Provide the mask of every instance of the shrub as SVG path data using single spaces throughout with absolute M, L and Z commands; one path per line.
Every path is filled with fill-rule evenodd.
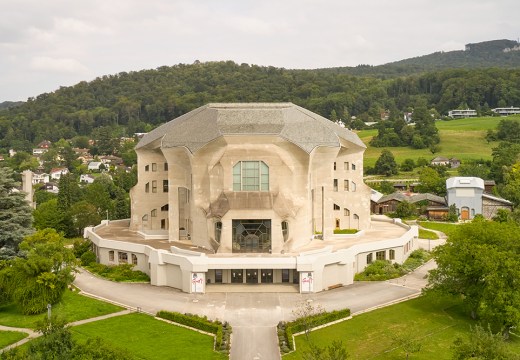
M 387 260 L 377 260 L 367 266 L 363 272 L 356 274 L 354 279 L 357 281 L 384 281 L 402 276 L 414 270 L 426 262 L 431 259 L 431 254 L 427 251 L 419 248 L 411 253 L 406 261 L 401 265 L 397 263 L 392 263 Z
M 83 266 L 86 266 L 94 262 L 96 262 L 96 256 L 93 252 L 89 250 L 89 251 L 83 253 L 80 258 L 82 267 Z
M 304 331 L 305 329 L 305 324 L 310 323 L 302 318 L 298 318 L 291 322 L 279 322 L 277 326 L 278 332 L 280 351 L 283 353 L 287 353 L 294 350 L 293 334 Z M 331 312 L 323 312 L 313 316 L 312 322 L 315 328 L 316 327 L 350 316 L 350 309 L 344 309 L 340 310 L 336 310 Z
M 358 230 L 356 229 L 335 229 L 334 232 L 334 234 L 354 234 L 358 232 Z
M 232 330 L 231 326 L 227 322 L 223 324 L 219 320 L 213 321 L 207 319 L 207 318 L 192 314 L 182 314 L 177 312 L 159 311 L 156 316 L 164 319 L 210 333 L 215 334 L 215 345 L 217 351 L 228 352 L 230 348 L 230 338 Z
M 113 266 L 109 266 L 101 264 L 94 262 L 85 267 L 85 268 L 95 274 L 107 279 L 119 282 L 147 282 L 151 280 L 148 275 L 141 271 L 133 270 L 133 265 L 129 264 L 122 264 Z
M 76 257 L 77 258 L 81 258 L 82 255 L 86 252 L 90 250 L 91 250 L 91 243 L 88 239 L 78 238 L 74 241 L 73 246 L 73 250 Z

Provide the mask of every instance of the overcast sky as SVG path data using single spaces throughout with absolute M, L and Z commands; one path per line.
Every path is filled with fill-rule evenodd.
M 520 1 L 516 0 L 292 0 L 198 0 L 186 1 L 164 0 L 0 0 L 0 101 L 21 100 L 104 75 L 199 61 L 232 60 L 236 62 L 290 68 L 318 68 L 366 64 L 377 65 L 439 51 L 462 50 L 467 43 L 498 39 L 517 40 L 520 35 Z

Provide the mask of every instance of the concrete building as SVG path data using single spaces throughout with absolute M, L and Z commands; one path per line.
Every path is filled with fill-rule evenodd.
M 453 109 L 455 110 L 451 110 L 448 112 L 448 116 L 455 119 L 459 118 L 476 117 L 477 115 L 477 111 L 472 109 Z
M 510 107 L 496 108 L 492 109 L 492 112 L 498 115 L 503 116 L 507 116 L 511 115 L 520 114 L 520 107 L 514 107 L 512 106 Z
M 512 202 L 485 192 L 485 181 L 476 177 L 453 177 L 446 180 L 448 205 L 456 205 L 460 220 L 472 220 L 476 214 L 480 214 L 489 219 L 493 218 L 499 209 L 512 210 Z
M 138 163 L 138 183 L 131 191 L 131 217 L 130 221 L 110 222 L 86 230 L 86 236 L 93 241 L 99 261 L 108 264 L 131 261 L 137 268 L 150 274 L 152 284 L 171 286 L 189 292 L 204 292 L 206 284 L 231 283 L 262 284 L 278 283 L 296 284 L 301 292 L 313 292 L 352 283 L 354 275 L 375 259 L 387 259 L 401 263 L 417 245 L 417 229 L 392 220 L 373 221 L 370 215 L 371 189 L 363 183 L 363 153 L 366 147 L 356 134 L 316 114 L 290 103 L 271 104 L 208 104 L 171 121 L 144 135 L 136 147 Z M 339 234 L 346 229 L 358 229 L 355 235 Z

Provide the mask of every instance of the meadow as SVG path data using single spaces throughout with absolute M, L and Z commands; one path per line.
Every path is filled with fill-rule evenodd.
M 409 147 L 388 147 L 387 149 L 392 152 L 398 164 L 401 164 L 404 160 L 408 158 L 416 160 L 421 157 L 430 160 L 438 156 L 449 158 L 455 157 L 462 161 L 483 159 L 488 160 L 492 160 L 492 148 L 496 146 L 498 142 L 488 142 L 485 138 L 488 130 L 495 130 L 500 120 L 504 119 L 520 121 L 520 116 L 510 116 L 506 118 L 502 117 L 486 117 L 459 119 L 446 121 L 442 120 L 436 122 L 440 137 L 440 150 L 437 154 L 432 154 L 429 149 L 413 149 Z M 373 167 L 383 148 L 377 148 L 369 146 L 370 139 L 378 134 L 376 129 L 370 129 L 357 132 L 358 135 L 367 146 L 365 153 L 364 162 L 365 167 Z

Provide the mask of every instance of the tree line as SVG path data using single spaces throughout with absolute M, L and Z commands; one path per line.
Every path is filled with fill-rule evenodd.
M 464 69 L 446 70 L 388 79 L 371 76 L 357 76 L 339 72 L 320 70 L 293 70 L 236 63 L 229 61 L 164 66 L 156 69 L 102 76 L 90 82 L 81 82 L 74 86 L 61 88 L 53 93 L 45 93 L 29 99 L 22 105 L 0 110 L 0 151 L 9 149 L 28 150 L 36 143 L 42 140 L 54 141 L 82 136 L 91 137 L 131 135 L 136 132 L 146 132 L 161 124 L 209 102 L 292 102 L 333 120 L 341 119 L 350 127 L 360 125 L 359 121 L 378 121 L 382 111 L 388 110 L 395 119 L 418 106 L 425 106 L 442 114 L 451 109 L 468 106 L 485 115 L 493 107 L 520 105 L 520 69 Z M 353 115 L 358 121 L 353 124 Z

